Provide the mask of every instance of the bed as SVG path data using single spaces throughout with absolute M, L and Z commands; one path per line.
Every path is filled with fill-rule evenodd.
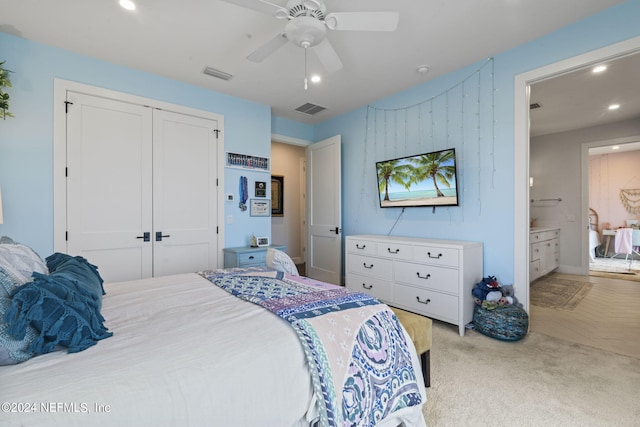
M 105 325 L 112 335 L 81 351 L 70 353 L 63 348 L 11 366 L 0 366 L 0 425 L 49 426 L 177 425 L 192 426 L 278 426 L 365 425 L 366 418 L 342 421 L 339 414 L 328 415 L 326 378 L 317 363 L 308 363 L 316 358 L 293 325 L 254 301 L 222 286 L 221 282 L 236 284 L 245 279 L 285 283 L 315 295 L 317 290 L 341 293 L 346 289 L 303 277 L 265 269 L 230 269 L 168 276 L 127 282 L 105 284 L 101 310 Z M 375 410 L 378 426 L 425 426 L 421 408 L 426 399 L 420 364 L 406 331 L 400 326 L 398 340 L 407 346 L 409 358 L 400 385 L 386 384 L 397 395 L 405 394 L 404 400 L 382 393 Z M 354 390 L 362 391 L 371 379 L 353 374 L 353 358 L 345 370 L 333 370 L 337 401 L 346 414 L 355 401 Z M 339 322 L 341 316 L 364 325 L 358 333 L 376 333 L 365 327 L 373 312 L 386 312 L 384 304 L 364 306 L 333 313 L 332 322 Z M 356 354 L 355 345 L 340 339 L 325 339 L 323 345 L 335 369 L 335 352 L 349 349 L 352 357 Z M 337 335 L 348 328 L 336 323 L 332 330 L 318 332 L 318 337 Z M 385 370 L 393 370 L 401 358 L 397 355 L 385 361 Z M 393 408 L 380 402 L 393 402 Z

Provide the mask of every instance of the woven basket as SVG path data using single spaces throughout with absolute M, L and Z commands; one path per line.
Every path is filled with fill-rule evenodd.
M 516 341 L 521 339 L 527 334 L 529 323 L 528 316 L 525 310 L 519 307 L 511 305 L 500 306 L 492 310 L 486 309 L 478 305 L 475 306 L 473 320 L 475 330 L 487 336 L 504 341 Z

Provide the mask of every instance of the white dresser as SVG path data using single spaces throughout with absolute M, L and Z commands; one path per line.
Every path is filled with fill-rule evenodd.
M 481 242 L 472 242 L 372 235 L 353 235 L 346 237 L 346 286 L 351 289 L 367 293 L 390 305 L 450 323 L 458 325 L 460 336 L 464 335 L 465 325 L 472 321 L 474 304 L 471 292 L 475 284 L 483 279 L 483 247 Z
M 530 283 L 538 278 L 551 272 L 559 266 L 559 228 L 532 228 L 530 231 L 530 269 L 529 269 Z

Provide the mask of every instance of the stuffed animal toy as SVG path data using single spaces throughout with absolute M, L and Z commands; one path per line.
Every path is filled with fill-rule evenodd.
M 522 304 L 520 303 L 515 295 L 514 285 L 502 285 L 501 289 L 504 297 L 509 303 L 510 305 L 514 305 L 522 308 Z
M 481 282 L 477 283 L 472 290 L 472 295 L 480 301 L 486 300 L 489 293 L 495 291 L 500 291 L 500 285 L 494 276 L 488 276 L 490 277 L 483 278 Z

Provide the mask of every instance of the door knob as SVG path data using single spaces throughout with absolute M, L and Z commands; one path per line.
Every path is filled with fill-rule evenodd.
M 143 236 L 137 236 L 136 239 L 143 239 L 144 242 L 149 242 L 150 240 L 150 232 L 145 232 L 144 231 Z
M 157 231 L 159 232 L 156 232 L 155 240 L 158 241 L 162 241 L 162 239 L 166 237 L 170 237 L 170 235 L 163 235 L 161 231 Z

